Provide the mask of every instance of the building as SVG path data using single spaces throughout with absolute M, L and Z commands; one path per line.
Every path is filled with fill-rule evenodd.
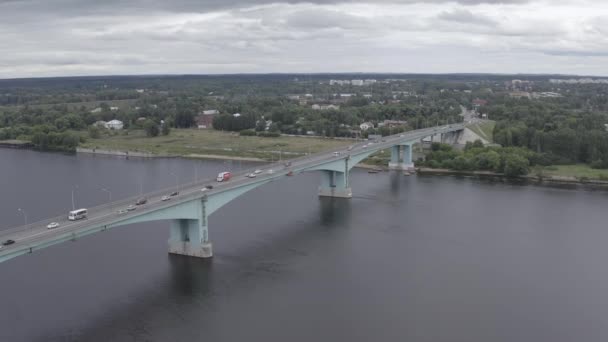
M 365 122 L 359 125 L 359 126 L 362 131 L 366 131 L 371 128 L 374 128 L 374 125 L 370 122 Z
M 241 114 L 239 113 L 235 113 L 231 115 L 236 118 L 241 117 Z
M 330 80 L 330 85 L 350 85 L 351 83 L 351 81 L 347 80 Z
M 486 100 L 480 99 L 476 99 L 472 101 L 473 107 L 474 109 L 478 109 L 479 107 L 486 106 L 488 102 Z
M 214 109 L 212 110 L 206 110 L 201 113 L 197 116 L 195 120 L 198 128 L 201 129 L 212 128 L 213 126 L 213 121 L 214 117 L 218 115 L 219 111 Z
M 329 104 L 318 105 L 320 104 L 315 104 L 313 105 L 312 105 L 311 109 L 316 110 L 339 110 L 341 106 L 337 105 Z
M 106 128 L 106 126 L 107 122 L 102 120 L 98 121 L 97 121 L 92 125 L 94 126 L 102 128 Z
M 407 121 L 399 120 L 385 120 L 382 122 L 382 126 L 387 127 L 396 127 L 403 126 L 407 125 Z M 380 124 L 379 125 L 380 127 Z
M 99 113 L 103 110 L 102 109 L 101 107 L 98 107 L 90 111 L 92 113 Z
M 106 123 L 106 128 L 115 130 L 119 130 L 123 129 L 123 122 L 119 120 L 114 119 Z
M 119 107 L 115 107 L 113 106 L 108 108 L 112 111 L 118 111 L 119 109 Z
M 509 96 L 513 98 L 528 98 L 528 100 L 531 96 L 530 92 L 520 91 L 509 92 Z
M 364 81 L 362 80 L 352 80 L 351 83 L 353 86 L 362 86 L 364 85 Z
M 552 92 L 536 92 L 532 93 L 532 95 L 533 98 L 558 98 L 562 96 L 560 93 Z

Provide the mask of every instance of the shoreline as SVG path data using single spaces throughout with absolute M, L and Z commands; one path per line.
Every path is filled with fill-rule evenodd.
M 573 176 L 557 176 L 551 175 L 541 176 L 529 175 L 512 178 L 508 177 L 503 174 L 490 171 L 460 171 L 445 169 L 437 169 L 424 167 L 415 168 L 417 174 L 424 175 L 451 176 L 476 177 L 484 178 L 507 179 L 518 181 L 524 181 L 537 184 L 549 183 L 554 184 L 560 184 L 583 185 L 599 188 L 608 189 L 608 181 L 596 179 L 580 179 Z M 184 155 L 156 154 L 148 152 L 121 150 L 94 149 L 77 147 L 76 154 L 85 154 L 115 156 L 129 158 L 129 157 L 146 158 L 173 158 L 196 159 L 225 160 L 242 161 L 263 163 L 270 161 L 259 158 L 212 154 L 188 154 Z M 379 168 L 385 171 L 388 170 L 387 166 L 359 163 L 353 167 L 361 169 L 375 169 Z M 0 148 L 15 148 L 15 147 L 4 146 L 0 144 Z
M 422 167 L 416 169 L 416 173 L 423 175 L 464 176 L 467 177 L 492 178 L 506 180 L 523 181 L 538 184 L 548 183 L 553 184 L 559 184 L 582 185 L 591 186 L 599 188 L 604 188 L 608 189 L 608 181 L 606 181 L 595 179 L 587 179 L 583 180 L 572 176 L 552 176 L 554 175 L 540 176 L 528 175 L 517 177 L 508 177 L 503 174 L 490 171 L 460 171 L 445 169 L 437 169 Z

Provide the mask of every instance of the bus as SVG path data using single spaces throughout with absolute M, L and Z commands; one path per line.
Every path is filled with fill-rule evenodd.
M 87 209 L 83 209 L 74 210 L 69 212 L 68 219 L 72 221 L 73 221 L 86 218 L 87 216 Z

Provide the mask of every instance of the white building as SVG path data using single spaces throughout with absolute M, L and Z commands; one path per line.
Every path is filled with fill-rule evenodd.
M 364 81 L 362 80 L 352 80 L 351 83 L 353 86 L 362 86 L 364 85 Z
M 111 111 L 118 111 L 119 109 L 119 107 L 115 107 L 111 106 L 113 107 L 109 107 Z
M 232 115 L 234 116 L 233 117 L 237 118 L 241 116 L 241 114 L 240 113 L 236 113 Z
M 360 124 L 360 126 L 359 126 L 362 131 L 367 131 L 369 129 L 374 128 L 374 125 L 372 123 L 368 122 L 363 122 L 365 123 Z
M 114 119 L 106 123 L 106 128 L 110 129 L 119 130 L 123 129 L 123 122 L 119 120 Z
M 311 108 L 314 110 L 328 110 L 332 109 L 335 110 L 339 110 L 340 108 L 340 106 L 331 104 L 327 105 L 326 103 L 325 105 L 313 104 Z
M 330 85 L 350 85 L 351 83 L 351 81 L 347 80 L 330 80 Z
M 102 111 L 102 108 L 98 107 L 90 111 L 92 113 L 98 113 Z
M 201 113 L 204 115 L 217 115 L 219 114 L 219 110 L 215 109 L 210 109 L 212 110 L 205 110 Z

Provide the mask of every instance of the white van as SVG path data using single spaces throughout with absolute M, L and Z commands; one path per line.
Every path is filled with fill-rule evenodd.
M 87 216 L 87 209 L 83 208 L 81 209 L 74 210 L 69 212 L 68 217 L 69 220 L 73 221 L 86 218 Z

